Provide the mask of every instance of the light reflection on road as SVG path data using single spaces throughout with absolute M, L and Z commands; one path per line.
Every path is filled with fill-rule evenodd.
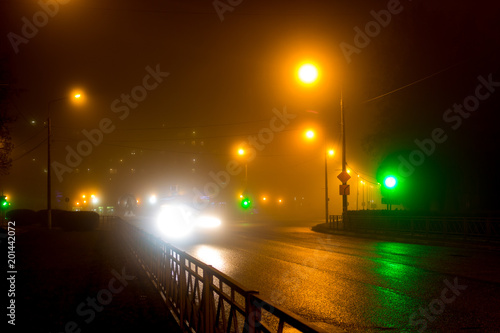
M 206 245 L 196 245 L 191 248 L 190 253 L 192 255 L 206 264 L 212 266 L 218 270 L 224 272 L 226 267 L 225 266 L 225 262 L 223 258 L 222 251 L 214 246 Z

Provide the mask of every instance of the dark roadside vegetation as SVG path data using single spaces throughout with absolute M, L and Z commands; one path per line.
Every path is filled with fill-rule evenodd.
M 8 331 L 54 332 L 180 332 L 177 324 L 161 297 L 130 253 L 120 236 L 119 225 L 109 226 L 104 230 L 99 224 L 99 215 L 91 212 L 72 212 L 54 211 L 52 229 L 46 229 L 46 211 L 37 212 L 22 210 L 7 215 L 10 221 L 16 221 L 16 235 L 15 252 L 16 256 L 15 305 L 15 326 L 8 325 Z M 2 247 L 7 254 L 7 238 L 1 237 Z

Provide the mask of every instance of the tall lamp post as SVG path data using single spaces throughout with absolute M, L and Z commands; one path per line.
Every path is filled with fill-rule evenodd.
M 51 120 L 50 113 L 51 105 L 56 102 L 69 99 L 71 97 L 61 97 L 63 98 L 54 99 L 49 101 L 47 107 L 47 131 L 48 135 L 47 142 L 47 221 L 48 229 L 51 229 L 52 225 L 51 199 L 51 140 Z M 79 94 L 75 94 L 73 97 L 77 99 L 82 96 Z
M 343 101 L 343 89 L 341 86 L 340 93 L 340 107 L 342 143 L 342 171 L 341 176 L 342 180 L 342 212 L 344 216 L 347 211 L 348 204 L 347 197 L 348 189 L 347 185 L 347 181 L 350 177 L 347 172 L 346 153 L 345 126 L 344 108 Z M 301 81 L 306 84 L 311 84 L 315 82 L 318 77 L 318 71 L 314 65 L 310 64 L 304 64 L 299 68 L 298 72 L 298 76 Z
M 244 190 L 245 192 L 248 184 L 248 163 L 249 162 L 245 161 L 245 171 L 244 186 Z M 241 148 L 239 148 L 238 151 L 238 155 L 243 156 L 247 153 L 246 152 L 245 149 Z
M 332 149 L 327 149 L 326 140 L 325 138 L 325 142 L 323 148 L 324 148 L 325 170 L 325 222 L 328 223 L 329 219 L 329 209 L 328 204 L 329 206 L 328 184 L 328 156 L 333 156 L 334 154 L 334 150 Z M 315 138 L 315 133 L 313 130 L 310 130 L 306 131 L 305 136 L 307 140 L 311 140 Z

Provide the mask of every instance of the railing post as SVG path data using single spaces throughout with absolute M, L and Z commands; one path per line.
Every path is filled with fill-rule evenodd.
M 255 301 L 254 292 L 249 292 L 245 299 L 246 304 L 245 305 L 246 318 L 243 333 L 258 333 L 261 331 L 260 329 L 261 315 L 262 317 L 261 309 L 258 305 L 258 302 Z
M 165 279 L 166 286 L 165 287 L 166 290 L 165 295 L 169 303 L 171 304 L 171 299 L 169 299 L 174 297 L 170 294 L 174 292 L 170 289 L 172 288 L 173 290 L 172 281 L 172 276 L 175 274 L 174 271 L 173 257 L 171 254 L 172 251 L 169 245 L 164 246 L 164 247 L 166 255 L 166 260 L 167 262 L 165 266 L 166 271 L 165 274 L 166 274 Z
M 179 276 L 180 282 L 180 293 L 179 298 L 180 306 L 179 317 L 181 329 L 184 330 L 186 329 L 184 319 L 185 315 L 186 303 L 187 285 L 185 267 L 184 268 L 185 263 L 185 259 L 183 255 L 183 253 L 177 253 L 179 254 L 180 264 L 180 278 Z
M 204 310 L 203 314 L 204 330 L 205 333 L 213 333 L 214 331 L 213 305 L 213 299 L 211 289 L 212 282 L 213 278 L 210 269 L 211 265 L 203 270 L 203 295 L 204 305 L 203 303 Z

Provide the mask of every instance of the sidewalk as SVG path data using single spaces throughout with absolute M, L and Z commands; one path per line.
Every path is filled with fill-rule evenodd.
M 500 243 L 491 241 L 489 242 L 479 240 L 447 239 L 441 239 L 436 236 L 427 238 L 423 236 L 415 236 L 398 234 L 382 233 L 384 232 L 376 233 L 365 233 L 330 229 L 326 223 L 322 223 L 312 227 L 312 231 L 343 236 L 352 237 L 363 238 L 396 242 L 414 244 L 418 244 L 435 246 L 456 247 L 462 247 L 500 251 Z
M 181 332 L 175 320 L 159 295 L 142 270 L 132 258 L 120 238 L 109 230 L 100 230 L 84 232 L 67 232 L 57 229 L 50 230 L 38 228 L 16 235 L 16 267 L 17 271 L 15 283 L 16 326 L 8 325 L 8 332 L 19 332 L 27 330 L 38 332 L 157 332 Z M 5 250 L 4 243 L 1 248 Z

